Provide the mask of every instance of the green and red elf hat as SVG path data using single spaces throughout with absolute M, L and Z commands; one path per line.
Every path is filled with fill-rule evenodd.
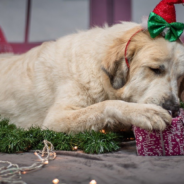
M 155 8 L 150 14 L 148 20 L 148 30 L 150 34 L 151 37 L 154 38 L 159 35 L 162 34 L 165 38 L 167 40 L 171 42 L 178 40 L 179 38 L 182 34 L 184 29 L 184 23 L 176 22 L 176 13 L 174 4 L 183 4 L 184 6 L 184 0 L 162 0 Z

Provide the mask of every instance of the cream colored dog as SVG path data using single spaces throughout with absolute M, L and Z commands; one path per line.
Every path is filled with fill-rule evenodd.
M 46 128 L 62 132 L 70 132 L 74 133 L 86 130 L 93 130 L 97 131 L 103 128 L 111 128 L 135 125 L 147 129 L 156 129 L 163 130 L 166 126 L 166 124 L 171 122 L 171 117 L 167 111 L 162 108 L 178 111 L 179 105 L 177 79 L 184 74 L 184 46 L 178 42 L 169 42 L 160 36 L 155 39 L 151 39 L 147 31 L 143 31 L 134 36 L 128 48 L 127 54 L 131 68 L 128 72 L 124 57 L 124 51 L 126 43 L 135 32 L 141 28 L 139 24 L 125 22 L 108 28 L 95 28 L 88 31 L 67 36 L 52 42 L 47 42 L 37 47 L 22 55 L 0 58 L 0 114 L 4 117 L 9 118 L 11 122 L 21 127 L 27 128 L 33 125 L 38 125 L 45 129 Z

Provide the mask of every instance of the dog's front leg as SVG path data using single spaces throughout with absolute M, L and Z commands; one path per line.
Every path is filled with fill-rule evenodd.
M 70 132 L 74 133 L 81 132 L 87 130 L 93 130 L 97 131 L 103 129 L 106 125 L 111 127 L 115 126 L 117 122 L 122 124 L 126 126 L 134 125 L 142 128 L 151 130 L 156 129 L 162 130 L 166 127 L 166 123 L 171 123 L 171 117 L 167 111 L 160 107 L 155 105 L 147 104 L 143 104 L 129 103 L 118 100 L 109 100 L 107 101 L 101 102 L 87 107 L 75 110 L 68 110 L 62 105 L 54 105 L 50 110 L 43 124 L 42 128 L 46 129 L 46 128 L 62 132 Z

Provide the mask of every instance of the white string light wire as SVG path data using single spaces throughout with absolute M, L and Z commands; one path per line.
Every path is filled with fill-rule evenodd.
M 17 164 L 12 164 L 11 162 L 7 161 L 1 161 L 0 159 L 0 164 L 8 164 L 8 166 L 6 166 L 0 167 L 0 183 L 9 184 L 26 184 L 26 182 L 22 181 L 21 174 L 24 174 L 30 171 L 32 171 L 36 170 L 40 168 L 44 165 L 49 163 L 49 160 L 53 160 L 56 158 L 56 154 L 54 151 L 54 147 L 50 141 L 44 140 L 43 143 L 44 143 L 44 147 L 42 151 L 38 150 L 36 150 L 34 154 L 38 157 L 40 161 L 38 162 L 33 163 L 31 166 L 25 167 L 19 167 L 19 165 Z

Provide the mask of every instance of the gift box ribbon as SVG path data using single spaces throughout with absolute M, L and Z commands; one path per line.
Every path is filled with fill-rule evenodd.
M 162 131 L 160 131 L 161 143 L 163 154 L 163 156 L 166 156 L 165 152 L 165 148 L 164 144 L 163 135 Z

